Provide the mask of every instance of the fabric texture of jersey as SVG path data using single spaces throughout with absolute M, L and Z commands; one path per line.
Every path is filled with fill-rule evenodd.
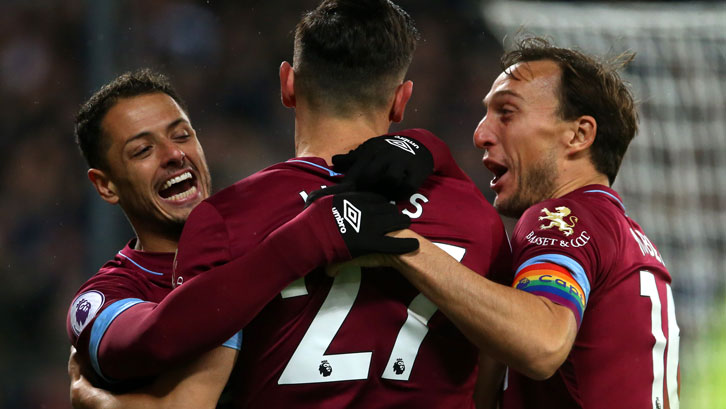
M 625 208 L 616 191 L 600 185 L 591 185 L 576 190 L 560 198 L 545 201 L 529 208 L 518 222 L 512 237 L 514 265 L 518 269 L 512 286 L 547 298 L 572 310 L 580 325 L 572 350 L 564 363 L 549 380 L 534 381 L 510 369 L 506 381 L 502 409 L 540 408 L 666 408 L 667 399 L 677 399 L 678 353 L 678 333 L 670 286 L 671 278 L 658 252 L 637 224 L 626 215 Z
M 252 408 L 273 407 L 328 408 L 430 407 L 471 408 L 478 351 L 431 302 L 424 297 L 397 272 L 390 269 L 345 269 L 334 280 L 318 269 L 291 284 L 271 301 L 244 330 L 244 343 L 233 380 L 236 407 Z M 251 249 L 276 228 L 294 217 L 302 210 L 307 193 L 337 182 L 340 178 L 321 158 L 296 158 L 273 166 L 247 178 L 207 199 L 192 212 L 182 235 L 176 261 L 175 282 L 184 282 Z M 507 273 L 511 261 L 509 246 L 500 218 L 465 174 L 455 166 L 448 150 L 426 130 L 411 130 L 399 133 L 426 144 L 444 171 L 429 178 L 417 193 L 398 203 L 400 209 L 412 218 L 412 229 L 434 241 L 474 271 L 498 273 L 497 280 L 511 279 Z M 239 297 L 245 297 L 245 288 L 239 288 Z
M 99 272 L 82 285 L 76 294 L 67 315 L 67 331 L 72 343 L 77 349 L 83 360 L 87 360 L 98 376 L 107 382 L 114 382 L 104 375 L 99 362 L 98 347 L 109 326 L 117 316 L 130 307 L 142 302 L 159 303 L 172 291 L 172 270 L 174 253 L 154 253 L 134 250 L 136 239 L 133 239 L 109 261 L 102 266 Z M 241 332 L 223 345 L 240 350 Z

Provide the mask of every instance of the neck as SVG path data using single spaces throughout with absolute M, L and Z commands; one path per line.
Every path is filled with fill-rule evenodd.
M 607 176 L 597 171 L 589 161 L 587 163 L 571 164 L 560 171 L 560 179 L 556 185 L 557 187 L 551 197 L 558 198 L 582 187 L 595 184 L 602 185 L 609 187 L 609 180 Z
M 296 111 L 295 132 L 295 153 L 297 157 L 313 156 L 323 158 L 328 164 L 332 163 L 331 159 L 333 155 L 346 153 L 372 137 L 387 133 L 390 125 L 390 121 L 387 116 L 379 113 L 359 113 L 349 117 L 338 117 L 325 114 L 298 107 Z
M 133 228 L 136 233 L 137 239 L 134 249 L 139 251 L 154 252 L 176 252 L 181 231 L 181 229 L 175 231 L 159 232 L 136 228 L 136 225 L 132 223 Z

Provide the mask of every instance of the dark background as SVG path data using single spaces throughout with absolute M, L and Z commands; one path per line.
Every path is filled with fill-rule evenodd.
M 73 142 L 73 118 L 79 107 L 99 86 L 125 71 L 148 66 L 168 74 L 188 105 L 190 117 L 204 147 L 216 190 L 265 167 L 293 156 L 294 114 L 279 103 L 278 67 L 282 60 L 292 61 L 292 31 L 302 12 L 316 6 L 316 0 L 222 1 L 107 0 L 27 1 L 0 1 L 0 183 L 0 408 L 68 408 L 66 312 L 75 290 L 134 235 L 119 210 L 101 201 L 86 179 L 86 165 Z M 482 153 L 472 147 L 471 134 L 484 112 L 480 102 L 500 70 L 501 42 L 484 26 L 478 2 L 404 0 L 397 2 L 413 16 L 422 35 L 409 75 L 416 85 L 402 127 L 426 127 L 447 141 L 460 164 L 489 198 L 489 175 L 480 162 Z

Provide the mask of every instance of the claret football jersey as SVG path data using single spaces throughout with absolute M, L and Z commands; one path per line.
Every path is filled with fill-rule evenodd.
M 289 407 L 304 408 L 419 408 L 423 407 L 472 408 L 478 351 L 435 306 L 395 270 L 348 268 L 332 279 L 319 269 L 292 283 L 274 298 L 244 330 L 244 340 L 232 385 L 236 407 L 253 408 Z M 175 267 L 175 283 L 183 283 L 216 265 L 223 264 L 252 248 L 277 227 L 296 216 L 303 208 L 305 199 L 310 192 L 338 182 L 342 178 L 319 157 L 294 158 L 270 167 L 216 194 L 198 206 L 191 214 L 181 239 Z M 507 271 L 511 262 L 509 245 L 500 218 L 465 174 L 457 168 L 444 174 L 431 176 L 416 194 L 398 203 L 399 208 L 412 218 L 414 230 L 430 239 L 474 271 L 495 276 Z M 424 130 L 401 133 L 419 140 L 430 137 Z M 245 297 L 245 288 L 239 288 L 239 297 Z M 365 213 L 348 216 L 366 218 Z
M 82 357 L 90 363 L 96 375 L 108 386 L 117 382 L 108 376 L 103 371 L 108 369 L 99 358 L 99 346 L 108 328 L 117 317 L 129 308 L 142 302 L 159 303 L 172 291 L 172 267 L 175 253 L 149 252 L 134 250 L 136 239 L 133 239 L 110 260 L 102 266 L 99 272 L 82 285 L 74 297 L 67 315 L 67 331 L 72 343 L 78 350 Z M 239 349 L 241 334 L 237 334 L 223 345 L 232 348 Z
M 512 239 L 515 272 L 513 286 L 518 289 L 542 296 L 569 308 L 575 316 L 579 329 L 570 354 L 559 370 L 547 381 L 534 381 L 510 369 L 506 381 L 502 409 L 538 408 L 549 409 L 584 408 L 588 409 L 635 408 L 678 408 L 678 358 L 679 330 L 676 322 L 670 275 L 658 251 L 637 223 L 627 216 L 625 206 L 615 191 L 602 185 L 591 185 L 576 190 L 560 198 L 544 201 L 529 208 L 517 223 Z

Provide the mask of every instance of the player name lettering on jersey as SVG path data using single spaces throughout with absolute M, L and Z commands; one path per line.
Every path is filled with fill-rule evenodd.
M 428 203 L 429 199 L 425 196 L 419 193 L 414 193 L 409 199 L 409 203 L 413 206 L 413 210 L 406 209 L 402 210 L 402 213 L 408 216 L 412 219 L 420 218 L 423 214 L 423 204 Z
M 664 262 L 661 256 L 654 246 L 650 241 L 646 235 L 639 231 L 630 228 L 630 232 L 639 246 L 643 256 L 649 256 L 653 257 L 657 260 L 664 265 Z
M 567 240 L 545 237 L 537 236 L 533 230 L 526 237 L 527 241 L 533 244 L 541 246 L 552 246 L 556 245 L 560 247 L 567 248 L 574 247 L 574 248 L 586 246 L 589 242 L 591 238 L 587 231 L 582 231 L 577 237 Z
M 415 193 L 409 197 L 408 201 L 410 205 L 406 205 L 406 208 L 401 211 L 404 214 L 408 216 L 412 219 L 416 219 L 420 218 L 423 214 L 423 204 L 428 203 L 429 199 L 421 193 Z M 303 200 L 303 201 L 307 200 L 308 193 L 304 191 L 300 191 L 298 194 Z M 338 220 L 340 213 L 335 217 L 340 227 L 341 224 L 343 222 Z M 321 188 L 325 188 L 326 186 L 322 184 Z M 341 233 L 345 233 L 345 230 L 341 230 Z M 341 226 L 342 229 L 345 229 L 345 226 Z

